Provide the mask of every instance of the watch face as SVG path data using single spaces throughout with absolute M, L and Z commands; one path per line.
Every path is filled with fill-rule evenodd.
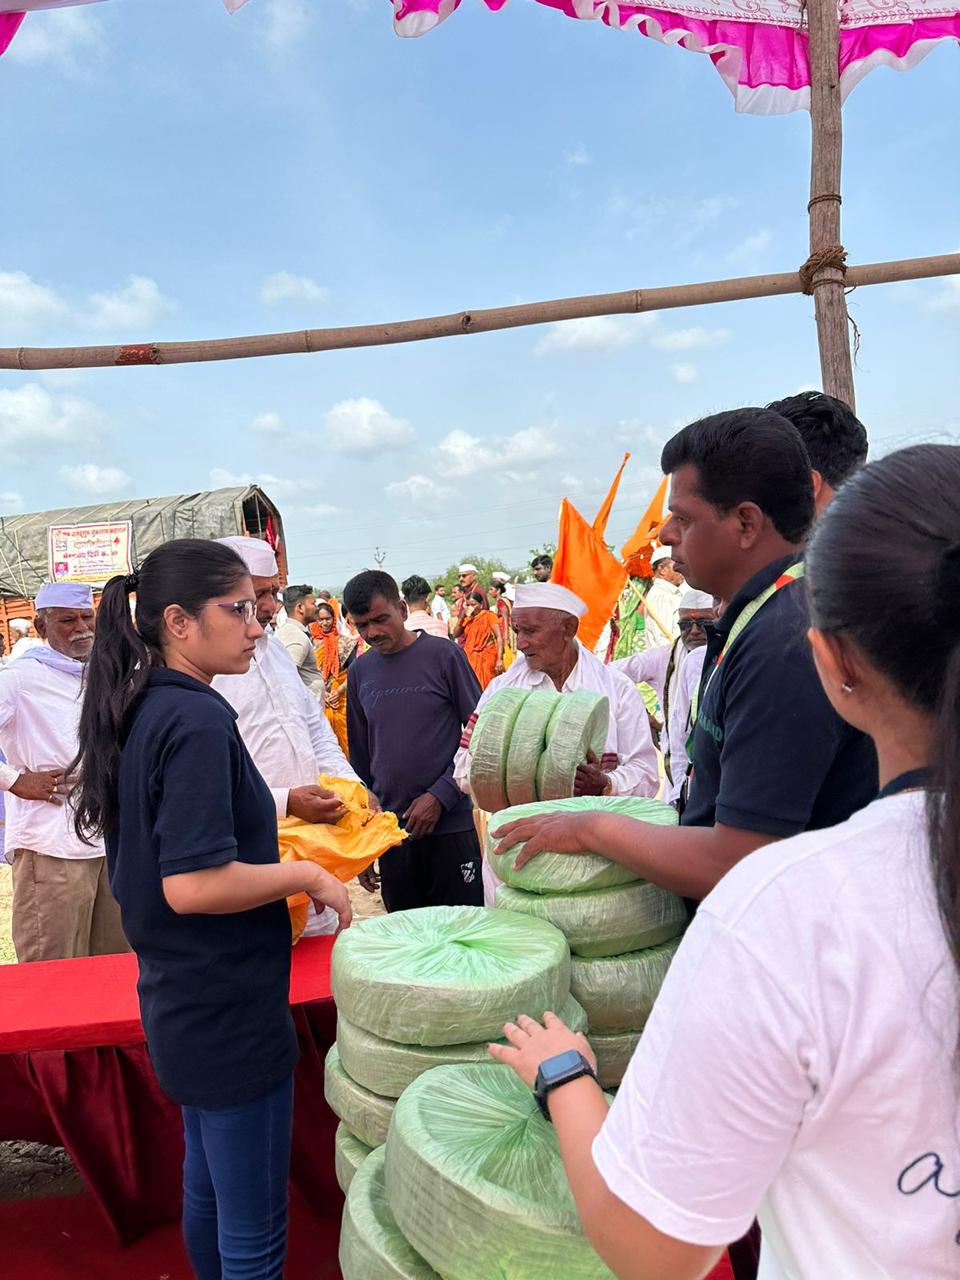
M 549 1084 L 553 1081 L 561 1079 L 582 1067 L 582 1056 L 577 1050 L 569 1050 L 550 1058 L 541 1063 L 540 1070 L 544 1083 Z

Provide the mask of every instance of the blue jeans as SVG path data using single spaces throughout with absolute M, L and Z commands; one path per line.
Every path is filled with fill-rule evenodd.
M 286 1249 L 288 1194 L 287 1190 L 292 1128 L 293 1076 L 270 1092 L 242 1105 L 219 1108 L 183 1107 L 185 1142 L 183 1230 L 188 1255 L 197 1280 L 281 1280 Z

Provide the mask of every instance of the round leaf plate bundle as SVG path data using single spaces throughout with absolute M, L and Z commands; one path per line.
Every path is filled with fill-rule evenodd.
M 571 969 L 571 991 L 586 1012 L 591 1032 L 638 1031 L 643 1029 L 679 943 L 679 938 L 644 950 L 606 958 L 573 957 Z
M 479 714 L 470 741 L 470 786 L 476 805 L 488 812 L 495 812 L 507 806 L 506 778 L 507 758 L 515 722 L 529 695 L 529 691 L 510 687 L 498 691 L 490 698 Z
M 441 1280 L 407 1242 L 397 1225 L 388 1205 L 384 1171 L 384 1150 L 373 1152 L 356 1174 L 347 1197 L 342 1223 L 339 1258 L 343 1280 Z
M 574 954 L 590 957 L 616 956 L 654 946 L 681 935 L 687 923 L 687 910 L 682 899 L 650 883 L 639 881 L 617 887 L 570 894 L 532 894 L 500 884 L 496 892 L 496 906 L 550 922 L 561 930 Z
M 631 796 L 585 796 L 560 799 L 513 807 L 498 814 L 496 820 L 489 822 L 486 845 L 486 855 L 496 876 L 509 886 L 533 893 L 570 893 L 611 887 L 637 881 L 638 875 L 599 854 L 570 855 L 546 851 L 539 854 L 518 871 L 513 867 L 522 845 L 513 846 L 500 855 L 494 853 L 497 830 L 507 823 L 526 818 L 557 814 L 595 812 L 611 813 L 656 825 L 677 825 L 677 813 L 671 806 L 657 800 Z
M 430 1047 L 395 1043 L 378 1037 L 339 1016 L 337 1031 L 337 1045 L 342 1067 L 354 1081 L 378 1095 L 398 1098 L 411 1083 L 426 1071 L 441 1065 L 472 1062 L 485 1063 L 491 1061 L 487 1047 L 489 1040 L 466 1044 Z M 572 1030 L 585 1032 L 588 1024 L 585 1012 L 574 999 L 567 997 L 555 1011 Z M 541 1019 L 545 1008 L 515 1010 L 510 1019 L 522 1012 Z
M 334 1149 L 335 1171 L 338 1184 L 345 1195 L 355 1174 L 372 1149 L 351 1134 L 342 1122 L 335 1131 Z
M 609 702 L 605 696 L 581 689 L 558 696 L 557 706 L 546 728 L 546 746 L 538 764 L 536 778 L 537 796 L 541 801 L 573 796 L 576 770 L 587 758 L 588 752 L 592 752 L 599 762 L 603 754 L 609 726 Z
M 506 786 L 508 803 L 512 806 L 537 801 L 536 778 L 538 764 L 546 746 L 546 732 L 560 695 L 551 690 L 541 689 L 531 692 L 522 706 L 514 724 L 508 748 L 506 767 Z
M 590 1033 L 590 1043 L 597 1060 L 597 1078 L 602 1088 L 615 1088 L 621 1083 L 630 1060 L 641 1038 L 641 1031 L 622 1031 L 624 1032 Z
M 508 1067 L 492 1064 L 440 1067 L 416 1080 L 398 1101 L 386 1151 L 386 1175 L 389 1204 L 400 1230 L 416 1251 L 448 1280 L 476 1280 L 482 1276 L 500 1280 L 539 1280 L 552 1275 L 567 1280 L 611 1280 L 611 1274 L 583 1234 L 551 1124 L 541 1117 L 531 1092 Z
M 525 1010 L 559 1009 L 569 994 L 570 957 L 564 936 L 547 921 L 528 918 L 522 926 L 516 915 L 490 909 L 464 906 L 420 908 L 364 920 L 339 936 L 332 952 L 331 989 L 341 1017 L 379 1037 L 408 1045 L 445 1045 L 494 1039 L 502 1034 L 503 1023 Z
M 392 1114 L 396 1104 L 394 1100 L 382 1097 L 360 1086 L 341 1067 L 337 1046 L 333 1045 L 326 1056 L 324 1078 L 324 1093 L 327 1103 L 351 1134 L 369 1148 L 375 1148 L 385 1143 Z

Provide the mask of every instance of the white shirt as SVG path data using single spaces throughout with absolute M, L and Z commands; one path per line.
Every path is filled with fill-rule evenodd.
M 609 774 L 613 794 L 654 797 L 659 789 L 658 765 L 645 706 L 636 688 L 626 676 L 601 662 L 581 645 L 577 644 L 578 660 L 563 686 L 561 693 L 584 688 L 607 696 L 610 706 L 610 720 L 604 754 L 616 756 L 618 763 Z M 489 698 L 501 688 L 510 687 L 556 689 L 549 675 L 530 669 L 523 655 L 519 655 L 509 669 L 491 682 L 481 696 L 476 711 L 480 710 Z M 464 790 L 469 774 L 469 753 L 462 747 L 455 758 L 455 778 Z
M 407 629 L 411 631 L 422 631 L 440 638 L 450 639 L 449 628 L 439 617 L 422 610 L 414 610 L 409 613 L 405 624 Z
M 86 859 L 104 856 L 102 841 L 86 846 L 74 832 L 71 805 L 21 799 L 9 791 L 23 771 L 44 771 L 56 768 L 66 769 L 74 760 L 78 747 L 78 727 L 83 695 L 82 664 L 76 663 L 76 673 L 55 669 L 33 659 L 15 661 L 0 672 L 0 747 L 8 763 L 0 765 L 0 790 L 5 791 L 4 852 L 9 862 L 15 849 L 24 848 L 49 856 L 68 859 Z
M 287 817 L 288 792 L 292 788 L 315 784 L 319 773 L 360 781 L 343 754 L 336 738 L 318 702 L 300 678 L 296 666 L 284 646 L 274 635 L 268 633 L 257 640 L 254 657 L 245 675 L 215 675 L 211 686 L 237 710 L 239 730 L 252 759 L 274 796 L 278 817 Z
M 438 595 L 434 595 L 431 605 L 431 612 L 433 616 L 446 624 L 449 624 L 450 616 L 450 610 L 445 598 Z
M 675 585 L 662 578 L 656 578 L 644 598 L 645 625 L 642 635 L 644 649 L 648 649 L 663 645 L 670 645 L 679 635 L 679 613 L 680 601 L 685 591 L 685 585 Z
M 616 661 L 610 665 L 623 672 L 634 684 L 647 683 L 655 690 L 662 708 L 664 701 L 664 685 L 671 655 L 676 654 L 666 699 L 668 713 L 661 741 L 663 752 L 669 761 L 671 782 L 666 780 L 666 799 L 674 803 L 679 797 L 689 764 L 686 749 L 691 726 L 690 716 L 693 691 L 699 681 L 706 653 L 705 644 L 689 652 L 679 638 L 672 646 L 661 645 Z
M 960 1272 L 960 1168 L 957 976 L 939 919 L 931 882 L 922 793 L 905 793 L 877 801 L 836 828 L 804 834 L 763 848 L 742 860 L 704 901 L 680 948 L 607 1120 L 593 1146 L 593 1160 L 613 1193 L 666 1234 L 693 1243 L 716 1246 L 742 1236 L 758 1209 L 763 1235 L 760 1280 L 954 1280 Z
M 23 656 L 23 654 L 36 647 L 42 646 L 43 641 L 36 637 L 23 636 L 14 643 L 9 656 L 9 662 L 13 662 Z

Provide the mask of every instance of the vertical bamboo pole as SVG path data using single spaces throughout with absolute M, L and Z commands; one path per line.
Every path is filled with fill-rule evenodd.
M 807 0 L 809 45 L 811 132 L 811 175 L 809 217 L 811 270 L 823 390 L 856 408 L 843 272 L 838 261 L 824 266 L 819 260 L 824 256 L 837 258 L 840 244 L 840 193 L 842 146 L 842 116 L 839 77 L 839 18 L 837 0 Z

